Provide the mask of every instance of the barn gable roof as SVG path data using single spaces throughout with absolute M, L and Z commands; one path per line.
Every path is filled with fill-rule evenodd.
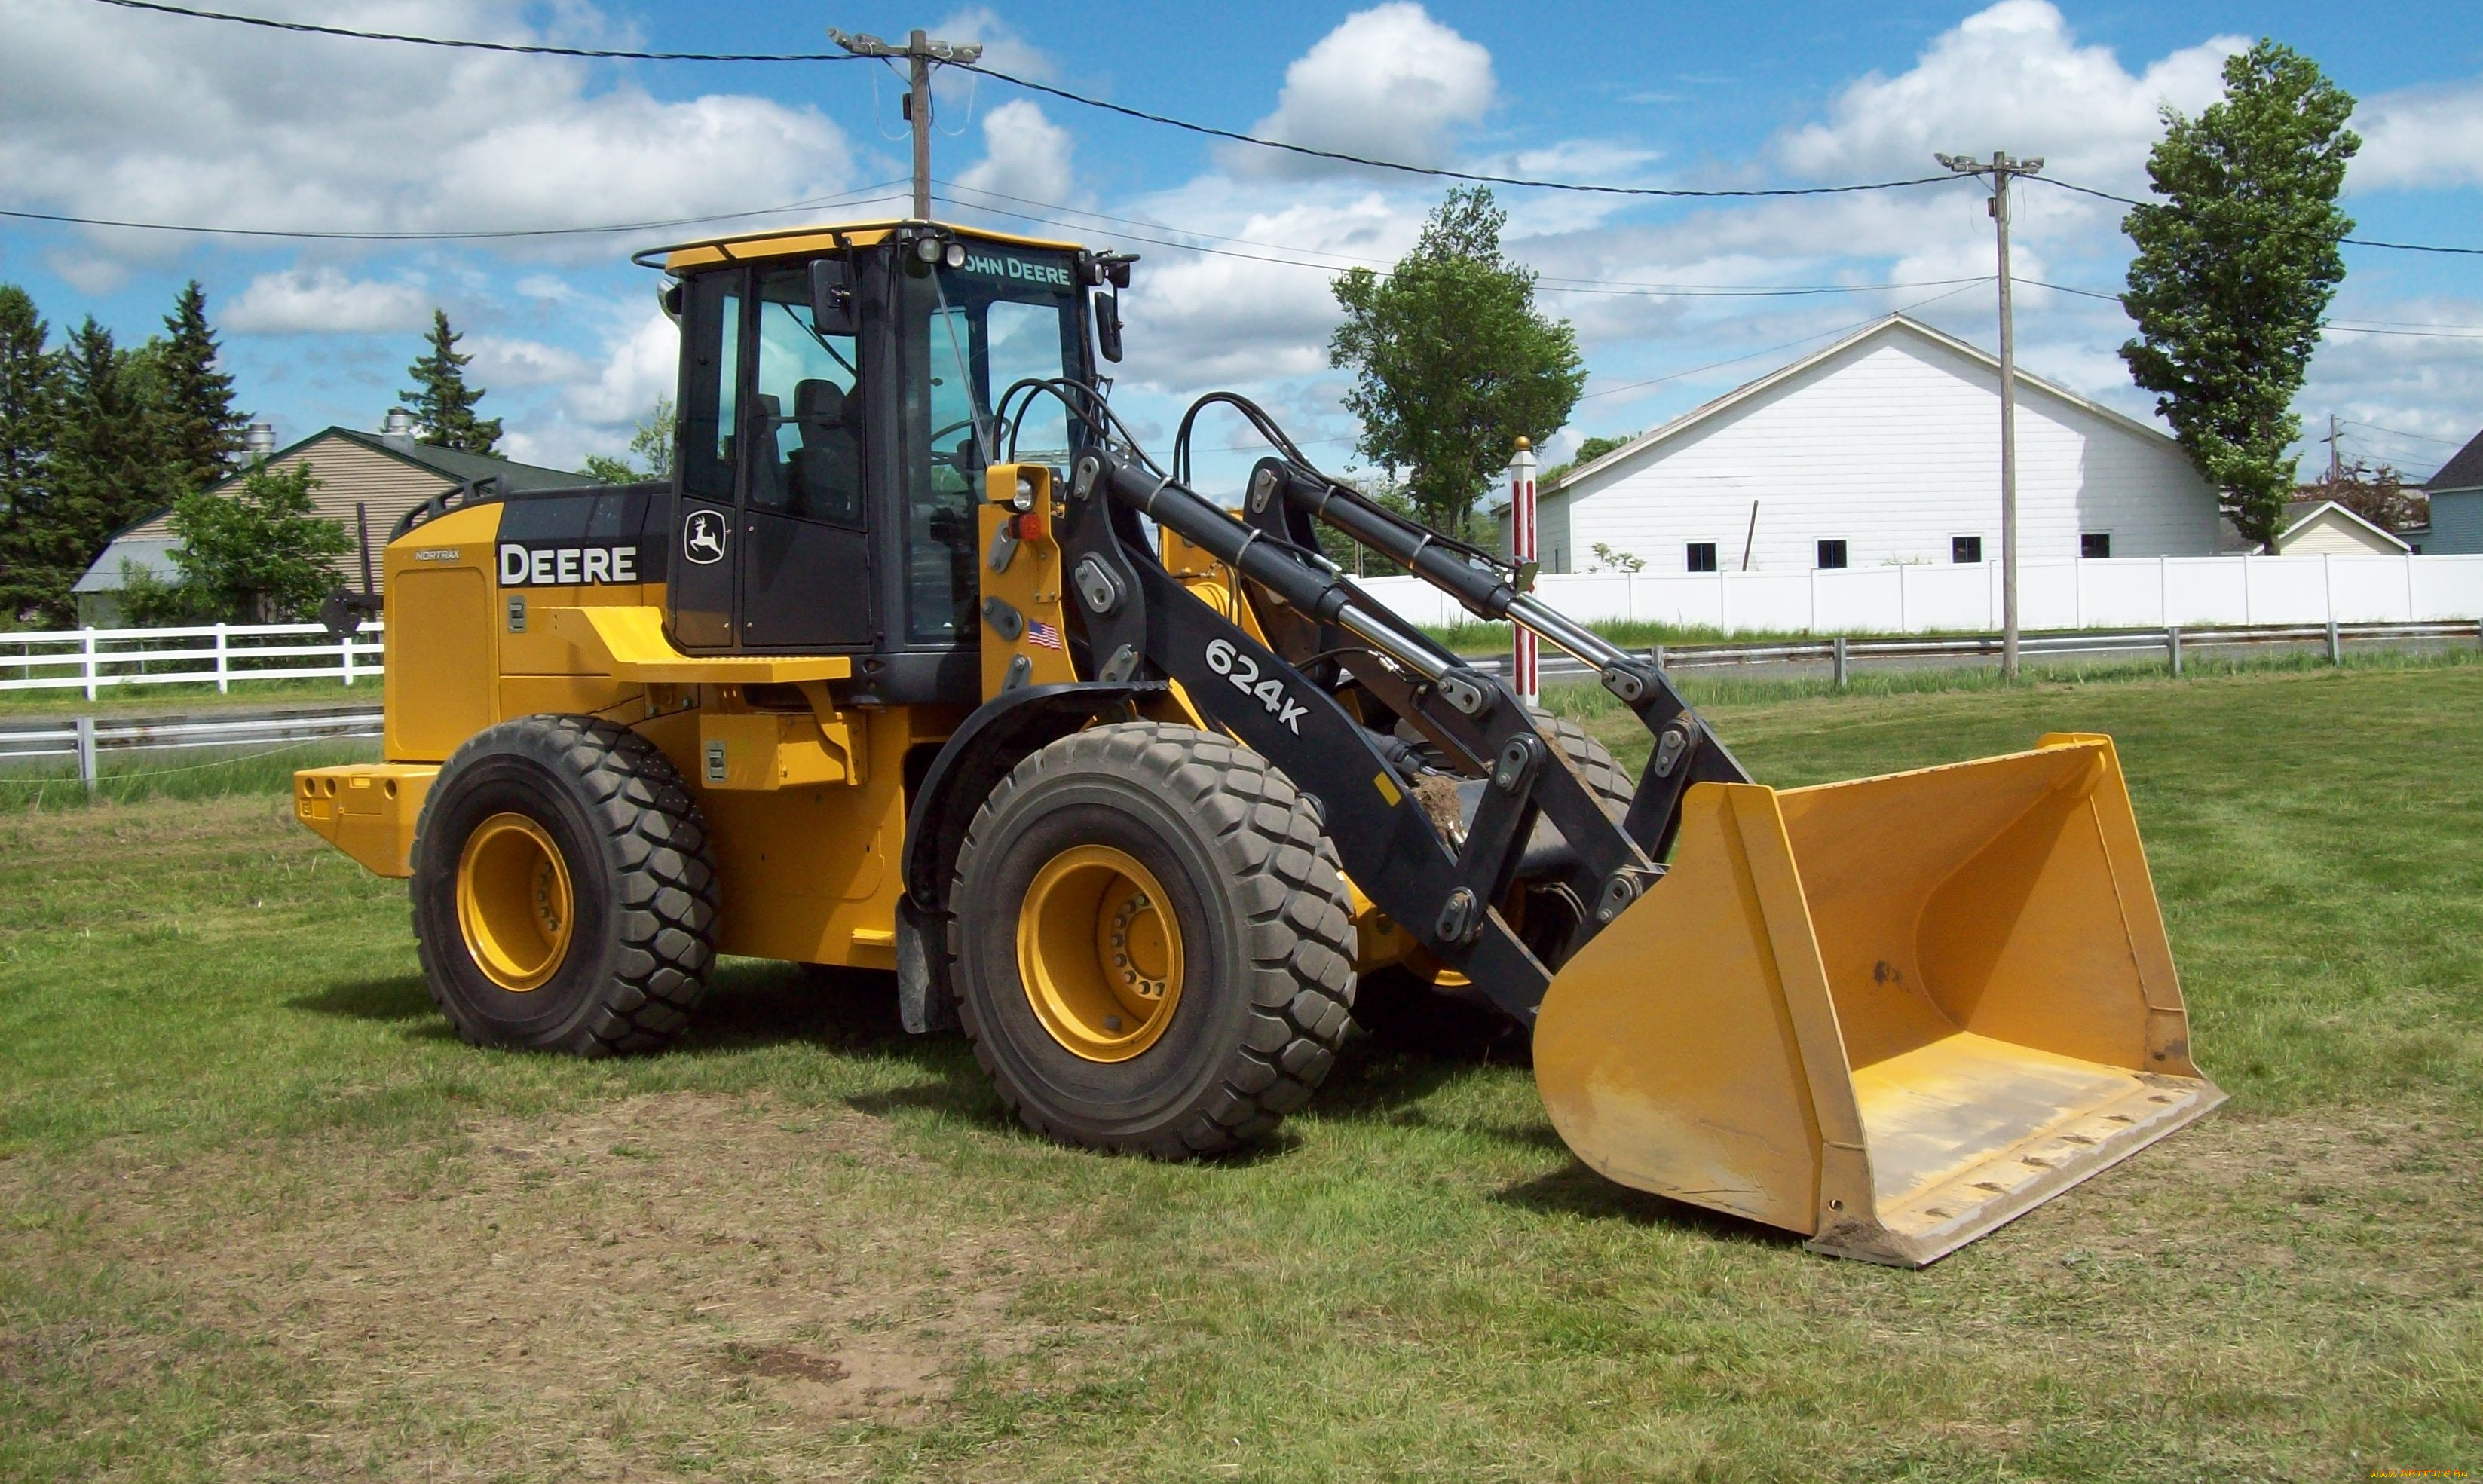
M 1877 339 L 1907 333 L 1998 371 L 1997 356 L 1897 311 L 1857 330 L 1816 352 L 1738 387 L 1647 432 L 1601 457 L 1569 471 L 1543 491 L 1548 494 L 1571 489 L 1589 476 L 1626 463 L 1774 388 L 1797 379 L 1854 347 Z M 2015 373 L 2019 387 L 2037 390 L 2139 437 L 2168 445 L 2176 441 L 2160 430 L 2019 368 Z M 1494 510 L 1507 508 L 1505 499 Z

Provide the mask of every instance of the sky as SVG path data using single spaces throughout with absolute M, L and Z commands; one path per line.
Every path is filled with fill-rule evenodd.
M 512 457 L 572 468 L 590 453 L 616 453 L 674 378 L 675 336 L 632 251 L 722 229 L 902 215 L 908 159 L 897 77 L 880 65 L 610 62 L 479 53 L 283 33 L 71 0 L 0 0 L 0 208 L 178 225 L 427 233 L 719 221 L 478 243 L 351 243 L 216 237 L 0 219 L 0 279 L 24 285 L 60 336 L 90 312 L 131 343 L 156 331 L 182 281 L 200 279 L 243 404 L 288 443 L 333 423 L 375 430 L 398 399 L 436 305 L 458 326 Z M 1934 174 L 1933 152 L 2042 156 L 2048 176 L 2138 197 L 2163 107 L 2194 113 L 2216 97 L 2222 59 L 2263 35 L 2295 46 L 2360 100 L 2345 202 L 2362 237 L 2483 248 L 2483 7 L 2463 3 L 1792 3 L 1658 8 L 1641 4 L 1005 4 L 912 12 L 872 4 L 655 4 L 633 0 L 221 0 L 204 8 L 435 37 L 643 50 L 828 51 L 825 28 L 982 41 L 995 67 L 1135 108 L 1375 159 L 1576 182 L 1704 189 L 1830 185 Z M 1449 182 L 1261 151 L 951 72 L 941 78 L 933 167 L 950 219 L 1139 252 L 1114 403 L 1155 443 L 1199 392 L 1233 388 L 1263 402 L 1332 470 L 1357 465 L 1345 374 L 1328 366 L 1335 273 L 1402 255 Z M 1591 380 L 1549 455 L 1652 426 L 1897 308 L 1987 347 L 1996 342 L 1992 235 L 1980 186 L 1963 180 L 1907 190 L 1771 200 L 1683 202 L 1508 187 L 1508 252 L 1538 273 L 1541 307 L 1574 324 Z M 2344 455 L 2425 474 L 2483 426 L 2483 259 L 2348 247 L 2348 274 L 2298 406 L 2312 439 L 2342 418 Z M 2029 182 L 2014 225 L 2018 360 L 2025 369 L 2144 418 L 2153 411 L 2116 356 L 2132 329 L 2117 303 L 2033 285 L 2117 291 L 2131 252 L 2112 203 Z M 1208 483 L 1254 457 L 1231 421 L 1201 418 Z

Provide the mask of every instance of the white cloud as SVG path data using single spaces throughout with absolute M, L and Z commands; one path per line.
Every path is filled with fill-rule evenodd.
M 1410 247 L 1421 223 L 1421 207 L 1373 192 L 1286 188 L 1284 206 L 1258 211 L 1222 177 L 1205 176 L 1174 194 L 1149 199 L 1137 212 L 1240 241 L 1227 245 L 1228 255 L 1158 252 L 1140 272 L 1138 285 L 1123 302 L 1131 350 L 1126 374 L 1134 384 L 1181 392 L 1235 383 L 1263 385 L 1279 379 L 1314 374 L 1326 369 L 1326 340 L 1339 316 L 1328 275 L 1295 262 L 1262 260 L 1337 255 L 1387 264 Z M 1251 243 L 1273 243 L 1309 252 L 1269 252 Z
M 981 64 L 1000 71 L 1048 82 L 1057 74 L 1050 55 L 1027 40 L 989 6 L 975 6 L 955 12 L 930 30 L 930 36 L 953 42 L 975 41 L 983 46 Z M 976 85 L 961 80 L 959 85 L 970 90 Z
M 573 351 L 530 339 L 476 334 L 466 338 L 460 349 L 473 357 L 470 378 L 486 385 L 512 386 L 563 384 L 581 380 L 596 369 L 591 361 Z
M 2364 99 L 2351 122 L 2364 142 L 2348 172 L 2348 186 L 2359 189 L 2391 187 L 2436 189 L 2483 185 L 2483 80 L 2456 85 L 2407 90 Z
M 1014 99 L 985 112 L 982 121 L 986 157 L 958 175 L 958 183 L 974 191 L 1000 193 L 1028 200 L 1057 204 L 1069 203 L 1074 193 L 1073 140 L 1068 132 L 1049 119 L 1040 106 L 1030 100 Z
M 605 344 L 601 367 L 590 382 L 580 377 L 562 399 L 563 411 L 576 421 L 603 428 L 626 427 L 646 414 L 658 399 L 674 395 L 678 380 L 679 333 L 671 320 L 658 311 L 649 310 Z
M 280 334 L 305 332 L 369 333 L 418 330 L 427 324 L 434 302 L 420 282 L 358 280 L 334 266 L 320 265 L 259 275 L 217 319 L 223 328 L 243 334 Z
M 1413 0 L 1396 0 L 1350 15 L 1289 67 L 1278 107 L 1250 132 L 1261 137 L 1346 153 L 1418 165 L 1440 165 L 1449 160 L 1458 129 L 1479 122 L 1494 101 L 1496 87 L 1490 51 L 1434 20 Z M 1224 152 L 1229 168 L 1239 172 L 1280 175 L 1329 172 L 1337 168 L 1325 162 L 1247 146 L 1232 146 Z
M 1892 78 L 1872 72 L 1842 91 L 1825 121 L 1795 130 L 1778 141 L 1776 153 L 1789 167 L 1813 179 L 1851 179 L 1935 172 L 1934 152 L 1988 153 L 1994 148 L 2045 159 L 2051 172 L 2112 190 L 2142 182 L 2146 152 L 2161 132 L 2160 108 L 2169 105 L 2192 113 L 2218 97 L 2223 60 L 2249 45 L 2246 38 L 2224 36 L 2171 53 L 2133 75 L 2106 46 L 2078 46 L 2063 15 L 2048 0 L 2002 0 L 1936 39 L 1912 68 Z
M 734 94 L 660 101 L 627 81 L 602 86 L 588 64 L 293 37 L 88 6 L 11 7 L 9 46 L 0 50 L 0 178 L 9 199 L 84 214 L 207 224 L 383 230 L 588 225 L 742 210 L 833 192 L 850 182 L 849 149 L 841 132 L 814 110 Z M 265 7 L 325 22 L 518 40 L 541 39 L 494 0 L 344 1 Z M 572 5 L 563 23 L 597 18 Z M 568 251 L 605 251 L 592 238 Z

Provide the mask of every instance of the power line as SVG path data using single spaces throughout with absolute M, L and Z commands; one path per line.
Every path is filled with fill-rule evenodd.
M 969 61 L 948 60 L 942 64 L 1089 108 L 1253 146 L 1378 170 L 1433 177 L 1525 188 L 1656 199 L 1756 199 L 1829 196 L 1944 183 L 1947 175 L 1815 187 L 1731 189 L 1686 189 L 1609 185 L 1521 177 L 1412 165 L 1257 137 L 1091 97 Z M 819 62 L 863 60 L 848 53 L 693 53 L 578 48 L 490 42 L 359 30 L 184 7 L 154 0 L 96 0 L 120 8 L 319 36 L 498 52 L 618 60 L 726 62 Z
M 2338 239 L 2342 244 L 2396 251 L 2443 254 L 2483 256 L 2483 248 L 2471 248 L 2404 243 L 2346 236 Z M 2164 203 L 2145 201 L 2047 176 L 2033 177 L 2062 189 L 2133 207 Z
M 1394 265 L 1287 245 L 1258 242 L 1070 208 L 942 181 L 945 190 L 962 189 L 1060 213 L 1121 225 L 1113 237 L 1199 253 L 1335 273 L 1357 267 L 1368 268 L 1383 278 L 1389 277 Z M 1989 281 L 1985 277 L 1863 284 L 1764 286 L 1657 283 L 1546 277 L 1537 280 L 1545 292 L 1558 293 L 1703 298 L 1779 298 L 1862 293 Z M 945 204 L 1043 225 L 1078 227 L 1081 224 L 1055 216 L 1011 210 L 941 193 L 934 199 Z M 1302 253 L 1339 260 L 1332 263 L 1298 257 L 1241 252 L 1126 230 L 1129 225 L 1269 249 L 1271 253 Z
M 453 231 L 370 231 L 305 230 L 216 226 L 99 218 L 0 208 L 0 217 L 64 225 L 218 236 L 313 241 L 418 242 L 519 239 L 622 233 L 673 228 L 838 206 L 861 205 L 886 198 L 875 195 L 905 183 L 895 179 L 835 196 L 803 200 L 773 207 L 658 221 L 579 226 Z
M 1582 395 L 1580 401 L 1617 394 L 1669 383 L 1831 337 L 1844 335 L 1877 323 L 1887 315 L 1876 315 L 1870 318 L 1718 361 Z M 1977 284 L 1994 281 L 1995 275 L 1967 280 L 1964 285 L 1899 307 L 1890 313 L 1907 313 L 1952 297 Z
M 2463 447 L 2471 438 L 2445 438 L 2390 428 L 2351 419 L 2342 419 L 2346 426 L 2357 427 L 2383 434 L 2453 447 Z
M 1240 144 L 1366 168 L 1425 176 L 1524 188 L 1652 199 L 1749 199 L 1815 197 L 1882 191 L 1943 183 L 1953 178 L 1950 174 L 1815 187 L 1727 189 L 1691 189 L 1611 185 L 1513 176 L 1413 165 L 1263 138 L 1110 102 L 970 62 L 948 61 L 946 65 L 1078 105 Z M 740 53 L 669 52 L 495 42 L 354 29 L 179 6 L 157 0 L 94 0 L 118 8 L 308 35 L 479 51 L 588 59 L 735 63 L 849 62 L 868 59 L 848 53 Z M 2483 249 L 2345 237 L 2344 244 L 2394 251 L 2483 256 Z M 2130 206 L 2149 204 L 2136 199 L 2048 176 L 2035 176 L 2059 188 Z
M 2346 333 L 2390 336 L 2463 339 L 2483 339 L 2483 330 L 2435 330 L 2431 331 L 2380 329 L 2323 322 L 2321 329 Z
M 2429 338 L 2470 339 L 2483 338 L 2483 326 L 2442 326 L 2413 329 L 2416 322 L 2374 322 L 2379 325 L 2403 324 L 2409 328 L 2375 328 L 2374 324 L 2328 320 L 2320 322 L 2320 330 L 2345 333 Z M 2123 296 L 2034 279 L 2022 279 L 2028 284 L 2077 296 L 2118 304 L 2123 303 Z
M 2021 281 L 2033 286 L 2082 297 L 2120 304 L 2123 296 L 2024 278 Z
M 1728 189 L 1689 189 L 1607 185 L 1513 176 L 1414 165 L 1272 140 L 1122 105 L 1010 74 L 979 64 L 949 64 L 966 70 L 1075 104 L 1224 141 L 1349 165 L 1425 176 L 1514 187 L 1629 197 L 1688 199 L 1799 198 L 1872 192 L 1946 183 L 1951 177 L 1943 175 L 1814 187 Z
M 665 52 L 495 42 L 360 30 L 185 7 L 152 0 L 96 0 L 118 8 L 302 34 L 454 49 L 600 60 L 682 61 L 728 63 L 814 63 L 862 60 L 842 53 L 727 53 Z

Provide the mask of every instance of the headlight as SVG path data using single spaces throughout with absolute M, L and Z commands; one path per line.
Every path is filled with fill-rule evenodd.
M 967 252 L 961 242 L 952 242 L 946 245 L 945 263 L 951 269 L 963 269 L 967 260 Z

